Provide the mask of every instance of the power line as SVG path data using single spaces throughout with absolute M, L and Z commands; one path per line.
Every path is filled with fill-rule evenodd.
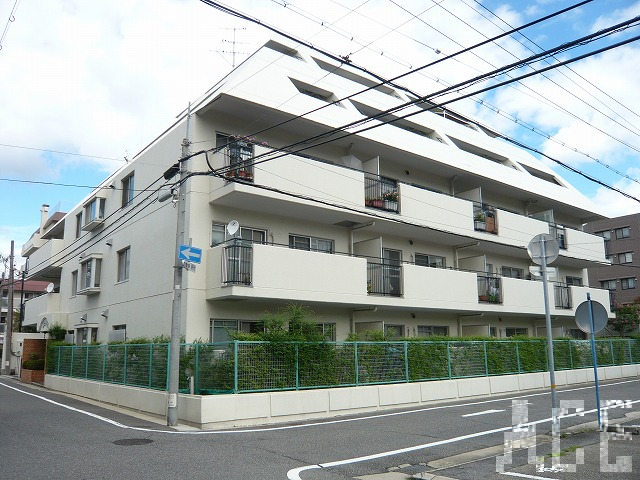
M 88 155 L 79 153 L 63 151 L 48 149 L 32 147 L 17 145 L 10 144 L 0 143 L 0 147 L 5 147 L 38 151 L 72 156 L 77 156 L 82 157 L 99 159 L 116 161 L 121 162 L 126 162 L 127 160 L 123 159 L 119 159 L 111 157 L 100 156 L 94 155 Z
M 4 41 L 6 37 L 10 24 L 14 22 L 15 20 L 15 12 L 16 12 L 19 1 L 20 0 L 15 0 L 14 4 L 10 13 L 4 29 L 2 34 L 0 37 L 0 50 L 2 50 Z
M 11 178 L 0 178 L 0 181 L 31 184 L 38 184 L 56 186 L 67 187 L 84 188 L 95 189 L 118 190 L 124 190 L 125 189 L 113 186 L 105 186 L 97 185 L 99 186 L 76 184 L 70 184 L 54 182 L 40 181 L 30 180 Z M 138 191 L 143 192 L 149 190 L 145 189 L 137 189 L 126 189 L 127 190 Z

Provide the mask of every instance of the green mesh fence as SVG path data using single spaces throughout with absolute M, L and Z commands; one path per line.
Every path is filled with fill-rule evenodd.
M 183 393 L 192 391 L 196 394 L 214 394 L 285 390 L 434 380 L 547 371 L 547 353 L 545 340 L 469 341 L 335 342 L 236 342 L 183 344 L 180 350 L 179 388 Z M 168 369 L 168 344 L 117 344 L 88 346 L 56 346 L 47 351 L 47 373 L 155 389 L 166 390 Z M 598 366 L 640 364 L 640 339 L 602 339 L 595 342 Z M 553 342 L 555 369 L 560 370 L 592 367 L 591 343 L 585 340 L 557 340 Z

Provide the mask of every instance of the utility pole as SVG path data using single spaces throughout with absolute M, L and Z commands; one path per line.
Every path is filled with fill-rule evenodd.
M 21 332 L 24 319 L 24 289 L 26 269 L 26 263 L 23 269 L 22 268 L 21 281 L 21 293 L 20 304 L 19 325 L 18 332 Z
M 180 180 L 177 202 L 177 218 L 174 275 L 174 294 L 172 304 L 171 333 L 170 337 L 169 360 L 168 401 L 167 416 L 167 426 L 174 426 L 178 425 L 178 404 L 180 345 L 182 298 L 183 264 L 179 257 L 180 246 L 184 244 L 186 225 L 186 181 L 188 173 L 188 156 L 190 152 L 190 127 L 191 109 L 189 104 L 186 127 L 186 135 L 182 143 L 182 158 L 179 163 L 180 169 Z
M 2 356 L 2 366 L 1 373 L 4 375 L 10 375 L 11 371 L 10 365 L 11 357 L 11 350 L 12 346 L 11 342 L 13 323 L 13 296 L 14 274 L 14 242 L 12 239 L 10 248 L 9 267 L 8 290 L 8 308 L 5 335 Z

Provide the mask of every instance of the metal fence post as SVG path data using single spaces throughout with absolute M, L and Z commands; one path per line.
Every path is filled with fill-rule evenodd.
M 358 353 L 358 342 L 354 342 L 354 351 L 355 371 L 355 384 L 358 385 L 359 383 L 359 374 Z
M 238 394 L 238 340 L 234 340 L 234 393 Z
M 634 363 L 633 360 L 632 349 L 631 345 L 632 339 L 628 339 L 628 343 L 629 359 L 629 363 Z
M 517 364 L 518 374 L 522 373 L 521 372 L 521 364 L 519 352 L 519 341 L 517 340 L 515 341 L 516 355 Z
M 295 344 L 295 378 L 296 390 L 299 390 L 299 344 L 297 341 Z
M 452 369 L 451 362 L 450 347 L 450 343 L 451 342 L 447 341 L 447 351 L 448 371 L 448 375 L 451 380 L 452 377 Z
M 610 346 L 611 362 L 612 365 L 615 365 L 615 358 L 613 346 L 613 341 L 611 338 L 609 341 Z
M 85 379 L 89 378 L 88 377 L 88 373 L 89 357 L 89 352 L 90 346 L 88 345 L 86 346 L 85 363 Z
M 123 384 L 125 384 L 126 386 L 127 372 L 127 344 L 124 344 L 124 353 L 123 372 Z
M 165 383 L 165 390 L 168 390 L 169 380 L 170 369 L 169 368 L 170 360 L 171 356 L 170 351 L 169 344 L 165 344 L 167 350 L 166 363 L 167 368 L 166 372 Z
M 199 394 L 200 390 L 199 373 L 199 343 L 195 343 L 195 356 L 194 373 L 193 371 L 194 379 L 194 394 Z
M 59 375 L 60 373 L 61 352 L 62 347 L 60 346 L 56 347 L 56 348 L 58 356 L 57 359 L 57 370 L 56 374 Z
M 71 362 L 69 372 L 69 376 L 72 377 L 73 377 L 73 370 L 75 351 L 75 346 L 72 346 L 71 349 Z
M 570 365 L 570 369 L 574 369 L 572 351 L 572 340 L 568 340 L 569 352 Z
M 152 372 L 153 352 L 153 343 L 149 343 L 149 359 L 148 380 L 149 388 L 153 387 L 152 386 Z
M 102 372 L 102 381 L 105 382 L 106 374 L 106 358 L 108 350 L 108 345 L 105 345 L 104 349 L 103 347 L 103 353 Z
M 488 367 L 487 345 L 487 344 L 486 340 L 484 341 L 483 342 L 484 359 L 485 367 L 485 376 L 489 376 Z
M 404 347 L 405 365 L 405 369 L 406 381 L 408 382 L 410 381 L 409 372 L 409 368 L 408 347 L 408 342 L 404 340 Z

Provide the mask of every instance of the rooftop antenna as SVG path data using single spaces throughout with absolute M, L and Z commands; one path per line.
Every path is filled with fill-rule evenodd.
M 223 30 L 233 30 L 233 40 L 229 41 L 224 39 L 223 38 L 222 43 L 230 44 L 231 50 L 218 50 L 215 52 L 222 54 L 232 54 L 232 68 L 235 68 L 236 64 L 236 54 L 248 55 L 250 53 L 244 52 L 240 52 L 236 50 L 236 45 L 241 44 L 246 45 L 246 42 L 236 42 L 236 31 L 241 30 L 246 30 L 246 27 L 228 27 Z

